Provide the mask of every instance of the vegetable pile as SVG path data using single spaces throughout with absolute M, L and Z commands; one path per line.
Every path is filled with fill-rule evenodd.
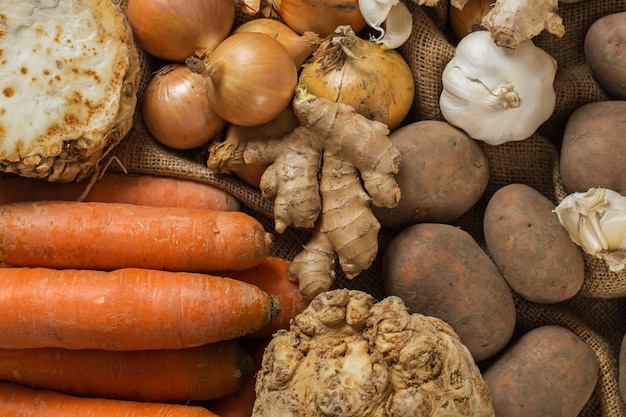
M 589 72 L 611 99 L 577 107 L 565 125 L 553 179 L 565 194 L 554 199 L 525 182 L 518 172 L 499 172 L 493 154 L 511 155 L 536 139 L 563 99 L 557 83 L 563 63 L 543 48 L 547 36 L 562 38 L 566 32 L 557 1 L 414 0 L 390 2 L 374 0 L 202 0 L 62 0 L 48 4 L 29 1 L 0 11 L 0 68 L 10 74 L 0 82 L 0 177 L 0 303 L 0 408 L 14 415 L 108 414 L 245 417 L 302 416 L 578 416 L 605 382 L 599 355 L 580 329 L 562 322 L 529 329 L 521 308 L 556 309 L 578 302 L 600 262 L 618 277 L 625 273 L 623 160 L 621 77 L 610 57 L 618 55 L 624 14 L 608 15 L 590 27 L 584 42 Z M 414 20 L 425 9 L 453 45 L 434 82 L 435 117 L 421 118 L 426 70 L 411 64 L 406 41 L 428 44 L 416 34 Z M 156 148 L 186 163 L 153 177 L 136 166 L 129 172 L 113 150 L 143 131 Z M 49 119 L 22 128 L 13 121 L 27 117 L 14 98 L 32 101 Z M 305 239 L 289 256 L 275 246 L 294 232 Z M 246 192 L 267 204 L 268 220 L 247 203 Z M 367 291 L 363 276 L 373 277 L 382 290 L 379 299 Z M 40 75 L 31 68 L 33 55 L 57 56 L 56 61 L 42 60 Z M 208 172 L 198 181 L 189 180 L 189 165 Z M 83 26 L 96 29 L 93 41 L 81 41 Z M 138 149 L 139 158 L 150 158 L 150 149 Z M 32 38 L 37 40 L 32 50 L 22 46 Z

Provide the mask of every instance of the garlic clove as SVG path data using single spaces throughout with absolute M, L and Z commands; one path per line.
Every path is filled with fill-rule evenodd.
M 369 26 L 379 32 L 380 36 L 371 36 L 371 40 L 382 45 L 388 49 L 394 49 L 402 45 L 410 36 L 412 29 L 412 15 L 407 6 L 401 0 L 359 0 L 358 2 L 361 13 Z
M 398 4 L 391 8 L 384 23 L 385 27 L 385 32 L 378 42 L 388 49 L 395 49 L 399 47 L 407 41 L 411 35 L 413 22 L 412 21 L 412 15 L 407 6 L 404 3 L 400 2 Z
M 393 6 L 399 3 L 399 0 L 359 0 L 358 3 L 361 13 L 369 26 L 379 31 L 382 31 L 381 25 L 386 19 L 389 12 Z
M 564 228 L 568 231 L 570 238 L 588 254 L 605 260 L 610 270 L 616 272 L 622 270 L 626 261 L 626 197 L 612 190 L 604 188 L 592 188 L 585 192 L 573 193 L 565 197 L 554 210 Z

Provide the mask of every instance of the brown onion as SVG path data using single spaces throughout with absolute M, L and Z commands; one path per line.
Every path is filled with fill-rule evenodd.
M 338 35 L 327 39 L 315 52 L 312 59 L 305 63 L 300 74 L 299 82 L 307 87 L 308 91 L 315 96 L 350 105 L 360 114 L 370 119 L 384 123 L 392 130 L 400 125 L 412 107 L 415 90 L 415 83 L 412 71 L 402 56 L 394 50 L 384 48 L 372 41 L 361 39 L 348 27 L 341 27 Z
M 239 26 L 234 33 L 245 32 L 255 32 L 264 33 L 273 37 L 286 47 L 286 48 L 292 56 L 298 69 L 306 61 L 320 44 L 322 40 L 319 35 L 310 31 L 305 31 L 301 36 L 290 28 L 290 27 L 277 20 L 269 18 L 257 18 L 249 21 Z
M 169 147 L 176 149 L 190 149 L 201 146 L 209 142 L 226 127 L 226 121 L 215 113 L 210 105 L 207 88 L 204 77 L 191 71 L 186 65 L 175 63 L 161 68 L 150 81 L 145 90 L 142 107 L 142 113 L 145 125 L 157 141 Z
M 449 8 L 449 14 L 450 26 L 457 37 L 459 39 L 476 30 L 484 30 L 485 28 L 482 23 L 483 18 L 491 9 L 495 5 L 494 0 L 468 0 L 461 9 L 451 5 Z
M 128 0 L 126 15 L 136 40 L 140 47 L 150 54 L 168 61 L 182 62 L 188 57 L 194 55 L 202 57 L 209 53 L 224 39 L 228 36 L 233 27 L 235 12 L 235 5 L 233 0 Z
M 268 0 L 268 2 L 284 22 L 298 34 L 302 34 L 306 31 L 314 32 L 323 37 L 333 34 L 338 26 L 349 25 L 355 32 L 359 32 L 367 25 L 360 11 L 358 4 L 358 0 Z
M 218 45 L 210 56 L 204 61 L 195 58 L 187 59 L 189 67 L 204 76 L 209 89 L 209 99 L 215 112 L 230 123 L 243 126 L 254 126 L 264 124 L 275 118 L 291 104 L 297 81 L 297 70 L 292 57 L 284 46 L 274 38 L 258 32 L 243 32 L 232 34 Z

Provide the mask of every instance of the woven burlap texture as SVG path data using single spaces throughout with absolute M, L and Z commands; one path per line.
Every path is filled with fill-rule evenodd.
M 559 13 L 563 19 L 566 30 L 564 37 L 559 38 L 547 33 L 540 34 L 533 41 L 557 59 L 558 69 L 554 85 L 557 95 L 556 108 L 551 118 L 541 126 L 537 133 L 526 140 L 495 146 L 479 143 L 489 160 L 491 177 L 487 190 L 479 202 L 455 224 L 469 232 L 483 247 L 482 218 L 486 204 L 496 190 L 507 184 L 520 183 L 532 186 L 556 204 L 559 198 L 554 176 L 563 129 L 570 114 L 582 104 L 610 99 L 594 79 L 584 57 L 583 47 L 584 37 L 590 24 L 603 15 L 623 11 L 626 7 L 622 0 L 585 0 L 572 4 L 560 4 Z M 554 305 L 533 304 L 516 296 L 518 315 L 517 335 L 541 325 L 552 324 L 564 326 L 586 341 L 596 354 L 600 370 L 599 380 L 591 398 L 579 417 L 603 417 L 626 416 L 626 407 L 619 394 L 618 377 L 618 361 L 619 347 L 626 328 L 626 303 L 620 292 L 614 297 L 598 297 L 599 292 L 616 290 L 611 277 L 598 283 L 587 281 L 579 294 L 571 300 Z M 258 190 L 228 175 L 215 174 L 206 167 L 206 155 L 199 151 L 172 151 L 155 142 L 146 129 L 138 110 L 133 129 L 115 151 L 116 160 L 109 169 L 190 179 L 217 186 L 231 193 L 243 203 L 243 210 L 259 219 L 269 231 L 273 230 L 272 202 L 263 198 Z M 413 30 L 410 40 L 398 50 L 411 66 L 416 82 L 416 93 L 413 108 L 406 122 L 429 119 L 443 120 L 438 103 L 442 87 L 441 76 L 444 67 L 454 54 L 456 40 L 447 25 L 448 4 L 443 0 L 434 8 L 419 5 L 405 0 L 413 15 Z M 381 256 L 394 233 L 383 229 L 380 234 L 379 256 L 372 267 L 350 282 L 337 270 L 337 285 L 365 290 L 379 299 L 385 295 L 380 280 Z M 272 255 L 292 259 L 309 239 L 310 231 L 289 229 L 280 235 L 276 235 Z M 141 105 L 141 94 L 153 71 L 164 63 L 143 54 L 141 65 L 145 80 L 140 90 L 139 109 Z M 234 26 L 256 17 L 238 11 Z M 124 9 L 125 0 L 117 0 Z

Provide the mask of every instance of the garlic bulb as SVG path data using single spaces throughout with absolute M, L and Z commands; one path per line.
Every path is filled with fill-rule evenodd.
M 549 118 L 554 110 L 556 97 L 553 85 L 557 67 L 556 60 L 530 40 L 524 41 L 515 49 L 497 46 L 488 31 L 476 31 L 467 35 L 458 43 L 454 57 L 450 60 L 444 69 L 442 77 L 443 87 L 439 103 L 442 114 L 449 123 L 463 130 L 474 139 L 483 141 L 492 145 L 498 145 L 506 142 L 524 140 L 533 134 L 539 126 Z
M 572 240 L 581 247 L 587 253 L 598 258 L 605 260 L 610 270 L 617 273 L 623 269 L 626 261 L 626 197 L 613 190 L 602 188 L 591 188 L 586 192 L 577 192 L 566 196 L 554 210 L 563 226 L 568 232 Z

